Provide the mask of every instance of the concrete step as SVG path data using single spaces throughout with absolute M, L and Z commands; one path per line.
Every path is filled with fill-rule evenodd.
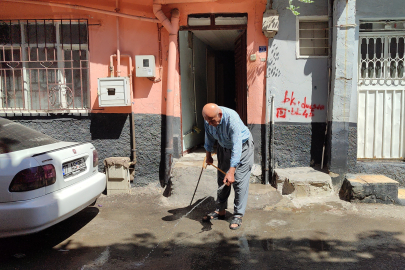
M 405 206 L 405 189 L 403 188 L 399 189 L 398 190 L 398 204 L 403 205 L 401 206 Z
M 199 150 L 199 151 L 191 153 L 186 154 L 182 157 L 173 161 L 175 161 L 173 169 L 179 169 L 193 167 L 197 167 L 201 169 L 203 165 L 204 159 L 206 155 L 205 151 Z M 262 173 L 261 166 L 257 164 L 254 164 L 251 171 L 250 182 L 251 183 L 261 183 L 262 181 Z M 204 168 L 204 170 L 211 171 L 217 171 L 216 167 L 210 166 L 209 165 Z M 213 157 L 214 165 L 218 167 L 218 162 L 216 153 L 211 157 Z
M 374 203 L 379 203 L 388 204 L 399 203 L 398 196 L 398 191 L 399 183 L 383 175 L 375 175 L 353 174 L 348 174 L 345 179 L 343 183 L 342 187 L 339 193 L 340 198 L 351 202 Z
M 331 177 L 327 174 L 316 170 L 311 167 L 295 167 L 297 168 L 275 169 L 275 175 L 277 187 L 277 191 L 283 195 L 287 195 L 292 198 L 303 197 L 322 197 L 334 195 Z

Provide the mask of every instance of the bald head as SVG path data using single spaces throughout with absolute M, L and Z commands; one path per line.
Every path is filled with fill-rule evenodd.
M 203 108 L 202 113 L 204 120 L 208 122 L 211 125 L 215 127 L 220 123 L 222 116 L 222 111 L 219 107 L 219 106 L 213 103 L 207 103 Z
M 203 108 L 202 112 L 203 116 L 209 117 L 211 118 L 217 116 L 219 112 L 219 108 L 216 104 L 212 103 L 207 103 Z

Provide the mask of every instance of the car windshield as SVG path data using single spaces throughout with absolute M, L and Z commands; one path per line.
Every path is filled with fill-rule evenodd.
M 13 152 L 26 149 L 50 144 L 55 143 L 59 141 L 39 132 L 24 126 L 18 123 L 8 120 L 9 119 L 0 118 L 0 154 Z

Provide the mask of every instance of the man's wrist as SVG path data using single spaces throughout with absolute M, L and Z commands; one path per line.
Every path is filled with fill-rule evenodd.
M 234 174 L 236 170 L 236 168 L 234 167 L 230 167 L 228 171 L 229 174 L 229 172 Z

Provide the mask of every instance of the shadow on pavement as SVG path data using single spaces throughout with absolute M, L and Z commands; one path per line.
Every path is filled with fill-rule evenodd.
M 27 235 L 4 238 L 0 239 L 0 262 L 7 259 L 13 258 L 19 258 L 23 256 L 28 252 L 38 252 L 44 250 L 49 250 L 60 243 L 64 241 L 88 224 L 91 220 L 95 218 L 99 212 L 98 207 L 87 207 L 78 213 L 67 219 L 40 232 Z
M 202 226 L 201 231 L 210 231 L 212 228 L 212 222 L 203 222 L 202 219 L 205 215 L 211 212 L 215 209 L 215 201 L 213 197 L 209 197 L 206 199 L 200 199 L 191 205 L 181 208 L 172 209 L 167 211 L 172 215 L 168 215 L 162 218 L 163 221 L 174 221 L 179 220 L 183 218 L 187 218 L 196 221 L 200 222 Z M 229 211 L 226 211 L 226 218 L 223 222 L 228 222 L 227 220 L 233 216 Z

